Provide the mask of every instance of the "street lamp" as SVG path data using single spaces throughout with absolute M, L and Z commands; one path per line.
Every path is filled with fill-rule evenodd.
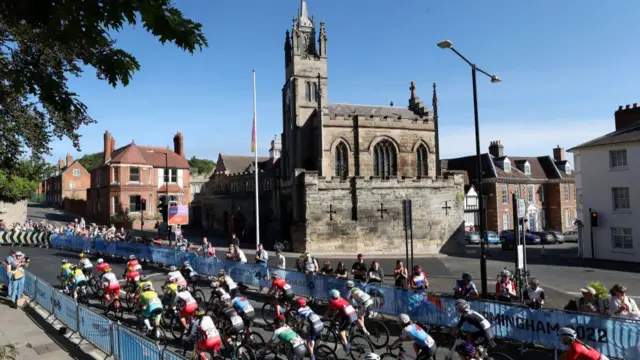
M 476 184 L 479 203 L 478 207 L 481 242 L 480 269 L 481 275 L 482 295 L 483 299 L 487 297 L 487 278 L 486 257 L 484 236 L 486 219 L 483 217 L 485 197 L 483 196 L 482 181 L 482 167 L 480 145 L 480 138 L 477 95 L 476 74 L 479 72 L 489 77 L 492 83 L 498 83 L 502 80 L 494 74 L 490 74 L 479 68 L 475 64 L 470 61 L 453 47 L 453 43 L 449 40 L 444 40 L 436 45 L 442 49 L 448 49 L 452 51 L 468 64 L 472 69 L 473 98 L 474 106 L 475 137 L 476 147 Z

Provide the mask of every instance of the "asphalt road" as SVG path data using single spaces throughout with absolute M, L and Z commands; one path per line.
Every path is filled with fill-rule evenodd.
M 29 271 L 51 284 L 58 284 L 56 276 L 59 272 L 61 260 L 66 259 L 73 262 L 78 260 L 77 254 L 54 249 L 27 248 L 22 250 L 32 259 Z M 512 345 L 506 344 L 502 344 L 494 351 L 506 353 L 514 359 L 534 359 L 539 360 L 552 359 L 553 352 L 538 348 L 532 349 L 523 354 Z M 250 289 L 245 295 L 251 302 L 256 310 L 257 325 L 255 330 L 266 339 L 270 338 L 272 332 L 268 329 L 264 328 L 264 324 L 261 320 L 262 316 L 261 311 L 265 298 L 263 294 L 258 294 L 256 289 Z M 158 289 L 164 281 L 166 273 L 159 269 L 153 270 L 144 270 Z M 396 340 L 400 330 L 393 319 L 384 320 L 392 334 L 391 341 Z M 123 263 L 118 263 L 110 262 L 115 274 L 121 274 L 124 270 Z M 132 326 L 136 325 L 136 319 L 130 314 L 125 316 L 124 324 Z M 442 348 L 438 351 L 437 359 L 444 359 L 449 350 Z M 181 353 L 176 343 L 171 342 L 167 347 L 172 350 Z M 91 305 L 99 312 L 101 308 L 97 300 L 92 300 Z M 338 353 L 338 358 L 346 358 L 340 347 Z M 322 313 L 325 309 L 321 304 L 315 311 Z M 411 345 L 407 344 L 404 348 L 412 355 Z M 3 257 L 9 252 L 6 248 L 1 253 Z M 209 296 L 209 291 L 205 291 L 206 296 Z M 377 350 L 380 354 L 385 351 Z

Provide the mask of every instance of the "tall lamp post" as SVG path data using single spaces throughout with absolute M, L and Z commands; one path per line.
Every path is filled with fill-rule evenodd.
M 482 290 L 482 297 L 487 298 L 487 278 L 486 257 L 484 235 L 485 231 L 484 206 L 485 199 L 483 195 L 482 182 L 482 169 L 480 145 L 480 138 L 477 93 L 476 76 L 478 72 L 489 77 L 492 83 L 498 83 L 502 80 L 495 75 L 490 74 L 479 68 L 454 48 L 452 41 L 446 40 L 436 44 L 440 49 L 448 49 L 452 51 L 463 60 L 471 67 L 472 73 L 474 112 L 475 131 L 476 153 L 476 184 L 479 203 L 478 211 L 479 213 L 479 228 L 481 239 L 481 247 L 480 266 Z
M 165 160 L 164 176 L 165 190 L 165 199 L 164 203 L 165 207 L 164 211 L 167 217 L 167 222 L 166 226 L 167 226 L 166 238 L 169 242 L 169 246 L 171 246 L 171 241 L 169 221 L 169 216 L 168 212 L 169 206 L 169 196 L 168 183 L 169 179 L 168 166 L 168 152 L 164 152 Z

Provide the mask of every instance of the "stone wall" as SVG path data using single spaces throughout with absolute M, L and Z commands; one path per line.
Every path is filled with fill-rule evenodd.
M 305 223 L 294 225 L 291 230 L 295 252 L 311 251 L 315 254 L 346 253 L 388 254 L 405 254 L 405 235 L 403 221 L 402 199 L 412 199 L 414 252 L 418 254 L 436 254 L 442 252 L 458 252 L 464 247 L 463 174 L 447 173 L 444 179 L 393 180 L 367 179 L 360 177 L 352 177 L 345 181 L 333 181 L 317 176 L 316 172 L 306 172 L 299 175 L 296 181 L 304 183 Z M 444 210 L 445 205 L 451 208 Z M 330 209 L 335 212 L 331 216 Z
M 4 202 L 0 201 L 0 217 L 7 226 L 12 227 L 14 223 L 18 222 L 22 224 L 24 223 L 27 217 L 27 200 L 23 200 L 15 203 L 8 202 Z

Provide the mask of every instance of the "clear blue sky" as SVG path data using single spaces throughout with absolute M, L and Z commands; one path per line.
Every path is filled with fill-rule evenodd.
M 503 83 L 493 84 L 481 76 L 478 85 L 483 152 L 491 140 L 502 140 L 508 155 L 545 155 L 558 144 L 567 148 L 613 130 L 613 114 L 619 105 L 640 101 L 637 89 L 640 79 L 637 21 L 640 5 L 637 0 L 598 1 L 556 0 L 521 1 L 331 0 L 308 0 L 309 11 L 326 22 L 328 40 L 329 102 L 346 103 L 405 106 L 408 102 L 410 81 L 416 81 L 419 95 L 430 103 L 432 82 L 438 83 L 442 158 L 460 156 L 475 152 L 470 68 L 451 52 L 439 49 L 435 44 L 446 38 L 480 67 L 501 77 Z M 70 85 L 81 97 L 98 123 L 81 129 L 82 154 L 75 152 L 68 141 L 53 142 L 53 161 L 69 152 L 75 157 L 102 150 L 104 130 L 108 129 L 116 139 L 118 147 L 135 140 L 137 144 L 160 146 L 172 145 L 172 137 L 178 130 L 184 134 L 186 155 L 216 160 L 218 153 L 249 154 L 252 116 L 252 67 L 257 71 L 259 150 L 265 156 L 273 135 L 282 133 L 281 88 L 284 82 L 284 35 L 300 5 L 300 0 L 241 1 L 221 0 L 178 0 L 177 4 L 187 16 L 203 24 L 210 47 L 191 56 L 172 45 L 163 46 L 140 26 L 116 34 L 120 46 L 134 54 L 143 66 L 129 86 L 114 89 L 96 79 L 93 71 L 86 72 L 84 77 L 71 80 Z

